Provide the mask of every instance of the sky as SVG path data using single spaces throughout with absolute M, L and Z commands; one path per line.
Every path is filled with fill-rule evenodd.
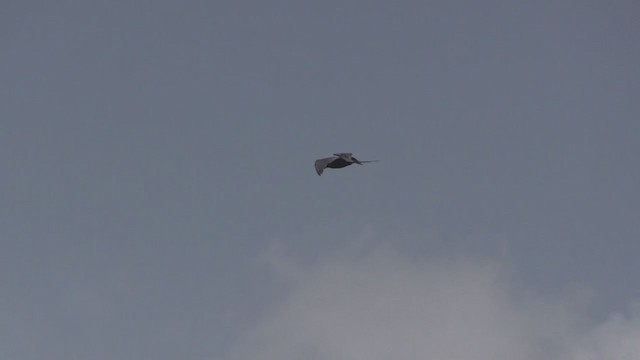
M 14 360 L 50 359 L 321 360 L 345 359 L 640 360 L 640 67 L 640 4 L 635 0 L 445 1 L 223 1 L 7 1 L 0 3 L 0 358 Z M 381 161 L 315 174 L 313 161 L 337 152 L 351 152 L 360 159 Z

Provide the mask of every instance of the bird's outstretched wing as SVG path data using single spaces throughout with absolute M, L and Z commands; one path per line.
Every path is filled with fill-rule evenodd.
M 316 171 L 319 176 L 323 174 L 324 169 L 333 161 L 339 157 L 335 156 L 334 157 L 330 157 L 316 160 L 315 163 L 315 167 Z
M 353 162 L 352 159 L 352 153 L 335 153 L 334 155 L 337 157 L 341 158 L 348 162 Z
M 356 158 L 352 156 L 350 158 L 352 162 L 359 164 L 359 165 L 363 165 L 365 163 L 376 162 L 379 160 L 363 160 L 361 161 Z

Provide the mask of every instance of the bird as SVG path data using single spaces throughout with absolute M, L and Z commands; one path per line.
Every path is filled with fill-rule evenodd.
M 318 175 L 321 176 L 325 168 L 342 168 L 351 165 L 355 163 L 361 165 L 365 163 L 375 162 L 379 160 L 370 160 L 360 161 L 351 155 L 352 153 L 334 153 L 333 156 L 316 160 L 315 163 L 315 168 Z

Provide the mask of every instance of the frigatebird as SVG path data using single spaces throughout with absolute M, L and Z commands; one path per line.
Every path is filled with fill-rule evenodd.
M 370 160 L 360 161 L 351 155 L 353 153 L 335 153 L 334 156 L 326 158 L 319 159 L 315 161 L 315 168 L 318 175 L 322 175 L 325 168 L 342 168 L 351 165 L 355 163 L 361 165 L 365 163 L 374 162 L 379 160 Z

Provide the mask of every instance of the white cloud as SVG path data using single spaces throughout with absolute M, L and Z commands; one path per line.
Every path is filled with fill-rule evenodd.
M 295 272 L 298 276 L 287 276 L 291 291 L 287 298 L 254 326 L 242 334 L 228 354 L 226 360 L 262 359 L 267 360 L 310 359 L 379 360 L 398 359 L 497 360 L 570 359 L 575 360 L 607 359 L 640 360 L 639 322 L 637 314 L 631 319 L 613 318 L 590 333 L 581 311 L 579 293 L 558 296 L 554 299 L 531 295 L 510 280 L 506 270 L 495 262 L 469 259 L 455 259 L 420 261 L 401 256 L 389 250 L 380 250 L 362 255 L 345 254 L 304 269 L 296 269 L 279 249 L 267 257 L 277 272 L 288 274 Z
M 602 359 L 625 360 L 636 360 L 640 359 L 640 304 L 636 304 L 629 318 L 619 314 L 615 314 L 610 317 L 608 321 L 594 329 L 575 350 L 572 360 L 598 360 Z

